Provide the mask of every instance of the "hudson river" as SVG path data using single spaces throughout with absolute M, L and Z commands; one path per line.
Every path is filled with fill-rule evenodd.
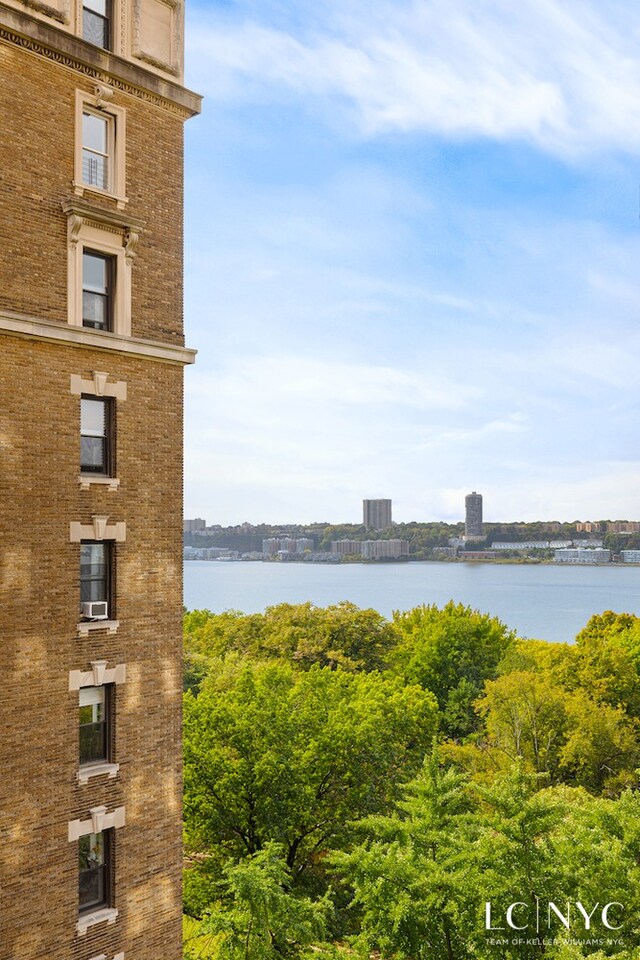
M 610 610 L 640 614 L 640 567 L 459 563 L 337 564 L 189 561 L 184 564 L 184 603 L 188 609 L 208 609 L 216 613 L 232 609 L 248 613 L 264 611 L 265 607 L 281 603 L 300 603 L 308 600 L 321 607 L 347 600 L 361 607 L 373 607 L 388 618 L 394 610 L 404 610 L 424 603 L 442 605 L 451 599 L 497 616 L 521 636 L 556 641 L 572 641 L 592 614 Z

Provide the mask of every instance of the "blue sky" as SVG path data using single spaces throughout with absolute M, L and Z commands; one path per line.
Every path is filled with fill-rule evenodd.
M 395 520 L 461 519 L 467 491 L 481 491 L 487 520 L 639 518 L 640 508 L 639 418 L 640 300 L 640 9 L 629 0 L 393 0 L 254 0 L 189 0 L 187 7 L 187 84 L 205 96 L 203 113 L 186 126 L 186 342 L 199 350 L 197 366 L 187 370 L 185 516 L 204 516 L 209 523 L 360 522 L 363 497 L 392 497 Z

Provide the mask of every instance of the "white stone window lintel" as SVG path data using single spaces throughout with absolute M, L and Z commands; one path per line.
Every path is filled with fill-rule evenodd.
M 69 691 L 74 692 L 79 691 L 81 687 L 94 686 L 99 686 L 112 683 L 117 684 L 122 684 L 126 682 L 126 664 L 118 664 L 114 667 L 110 669 L 107 668 L 107 661 L 101 660 L 91 661 L 91 670 L 87 671 L 75 670 L 69 672 Z
M 127 381 L 108 382 L 109 373 L 102 371 L 93 371 L 91 378 L 86 378 L 76 374 L 70 375 L 70 392 L 76 396 L 86 395 L 100 397 L 112 397 L 120 401 L 127 401 Z
M 98 834 L 108 829 L 117 829 L 125 826 L 125 807 L 123 806 L 114 809 L 111 813 L 107 813 L 107 807 L 103 805 L 94 807 L 89 810 L 90 818 L 84 821 L 76 820 L 68 822 L 68 842 L 74 842 L 85 836 L 92 834 Z
M 111 524 L 108 523 L 109 517 L 104 515 L 92 515 L 92 524 L 85 524 L 75 521 L 70 521 L 70 543 L 79 543 L 83 540 L 98 541 L 112 540 L 118 542 L 126 542 L 126 522 L 122 521 Z

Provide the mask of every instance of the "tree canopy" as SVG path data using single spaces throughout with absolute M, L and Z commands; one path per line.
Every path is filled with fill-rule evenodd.
M 522 918 L 534 903 L 616 903 L 622 916 L 620 936 L 610 936 L 595 912 L 593 937 L 567 937 L 562 921 L 554 913 L 543 955 L 554 960 L 633 960 L 640 943 L 640 618 L 609 612 L 591 618 L 572 645 L 520 639 L 497 618 L 453 602 L 396 613 L 392 620 L 345 603 L 322 609 L 310 604 L 281 604 L 261 614 L 192 612 L 185 615 L 185 909 L 196 926 L 184 953 L 191 960 L 341 960 L 379 956 L 381 960 L 505 960 L 540 956 L 540 943 L 504 941 L 501 933 L 486 930 L 485 904 L 490 901 L 502 928 L 508 904 L 519 901 Z

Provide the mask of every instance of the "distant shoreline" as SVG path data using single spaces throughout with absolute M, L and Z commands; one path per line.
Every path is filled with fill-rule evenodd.
M 424 559 L 410 558 L 359 559 L 347 560 L 339 558 L 328 560 L 317 560 L 292 557 L 286 560 L 274 560 L 269 558 L 247 557 L 231 558 L 227 557 L 207 558 L 184 557 L 182 562 L 223 563 L 264 563 L 276 566 L 298 565 L 343 566 L 376 566 L 416 564 L 457 565 L 463 563 L 478 565 L 527 566 L 574 567 L 612 567 L 619 568 L 640 567 L 640 563 L 611 560 L 607 562 L 558 561 L 551 559 L 524 558 L 520 559 L 494 558 L 466 558 L 462 557 L 441 559 L 433 558 Z

